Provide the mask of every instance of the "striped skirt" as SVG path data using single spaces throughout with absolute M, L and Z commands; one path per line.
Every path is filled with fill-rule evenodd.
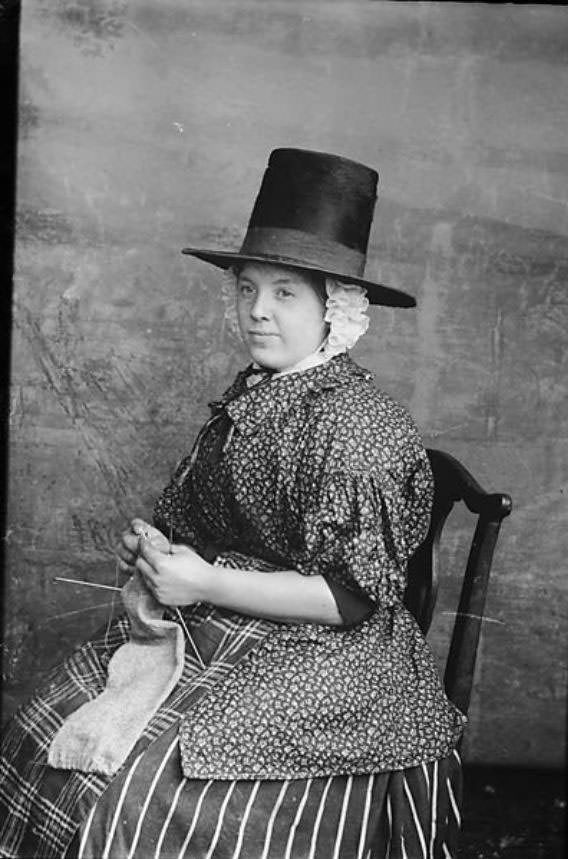
M 461 768 L 457 752 L 442 760 L 401 771 L 363 776 L 338 776 L 280 781 L 192 781 L 182 777 L 177 732 L 171 728 L 113 781 L 91 811 L 67 852 L 66 859 L 247 859 L 399 859 L 449 859 L 457 856 L 457 840 L 460 826 Z
M 263 636 L 262 622 L 233 616 L 227 617 L 204 607 L 192 611 L 192 632 L 208 668 L 203 671 L 188 649 L 180 684 L 148 724 L 124 767 L 112 779 L 95 773 L 55 770 L 47 765 L 47 749 L 64 718 L 104 689 L 109 658 L 129 637 L 128 621 L 120 617 L 106 633 L 82 646 L 61 665 L 53 669 L 28 703 L 20 709 L 6 728 L 0 753 L 0 859 L 197 859 L 387 859 L 456 858 L 460 820 L 461 768 L 457 751 L 446 758 L 401 771 L 356 776 L 340 775 L 281 781 L 206 781 L 183 778 L 178 741 L 179 719 Z

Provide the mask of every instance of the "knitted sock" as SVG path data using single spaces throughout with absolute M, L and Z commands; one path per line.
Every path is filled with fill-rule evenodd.
M 151 595 L 139 573 L 135 573 L 122 590 L 122 598 L 131 622 L 130 641 L 120 647 L 109 661 L 106 689 L 97 697 L 81 706 L 66 719 L 55 735 L 48 752 L 48 764 L 54 768 L 78 770 L 113 775 L 124 762 L 151 718 L 171 692 L 181 676 L 184 663 L 185 643 L 182 630 L 177 623 L 162 620 L 164 609 Z

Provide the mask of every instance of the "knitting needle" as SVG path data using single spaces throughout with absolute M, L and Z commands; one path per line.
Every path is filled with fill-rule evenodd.
M 205 669 L 206 667 L 195 644 L 187 626 L 185 622 L 182 614 L 178 606 L 174 608 L 175 613 L 178 618 L 186 636 L 202 669 Z
M 179 608 L 175 606 L 174 611 L 179 620 L 187 639 L 190 644 L 199 663 L 204 670 L 206 667 L 195 644 Z M 54 577 L 53 581 L 56 582 L 70 583 L 83 586 L 109 590 L 114 591 L 120 591 L 122 588 L 97 583 L 93 583 L 64 577 Z M 146 531 L 142 530 L 142 535 L 148 540 L 149 536 Z M 170 530 L 170 545 L 171 543 L 171 528 Z
M 179 620 L 187 639 L 190 644 L 197 659 L 202 669 L 206 668 L 196 645 L 186 624 L 180 609 L 176 606 L 174 609 L 175 614 Z M 169 554 L 172 554 L 173 532 L 173 527 L 170 522 L 169 531 Z
M 61 577 L 54 577 L 52 581 L 57 582 L 70 583 L 83 586 L 114 591 L 121 591 L 121 587 L 112 586 L 99 583 L 94 583 L 81 580 L 76 580 L 71 578 Z
M 54 577 L 53 582 L 59 582 L 68 583 L 90 587 L 120 592 L 121 588 L 97 583 L 93 583 L 81 580 L 76 580 L 71 578 L 61 577 Z M 206 667 L 195 644 L 183 617 L 182 613 L 178 607 L 174 607 L 175 613 L 179 620 L 185 634 L 201 667 L 205 669 Z

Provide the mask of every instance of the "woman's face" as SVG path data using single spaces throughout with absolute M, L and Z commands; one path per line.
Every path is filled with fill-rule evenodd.
M 325 306 L 309 275 L 300 271 L 272 264 L 246 263 L 237 276 L 237 309 L 240 331 L 254 361 L 264 367 L 278 371 L 284 371 L 317 350 L 326 337 L 328 327 L 324 320 Z

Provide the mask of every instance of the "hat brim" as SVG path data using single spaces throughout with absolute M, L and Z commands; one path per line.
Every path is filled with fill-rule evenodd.
M 183 248 L 182 253 L 193 256 L 222 269 L 229 269 L 233 264 L 247 262 L 270 263 L 300 270 L 312 271 L 345 283 L 351 283 L 364 287 L 367 291 L 367 297 L 370 304 L 404 308 L 415 307 L 417 302 L 414 297 L 402 291 L 355 276 L 342 274 L 332 271 L 326 270 L 286 256 L 274 255 L 251 254 L 219 251 L 195 248 Z

